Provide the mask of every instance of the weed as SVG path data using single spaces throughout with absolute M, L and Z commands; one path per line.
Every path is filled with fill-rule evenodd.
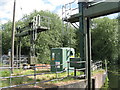
M 0 75 L 1 77 L 5 77 L 10 76 L 10 71 L 6 70 L 4 71 L 0 71 Z

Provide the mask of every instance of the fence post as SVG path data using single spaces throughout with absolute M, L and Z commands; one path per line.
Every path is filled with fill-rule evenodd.
M 103 66 L 102 61 L 101 60 L 101 70 Z
M 36 66 L 34 66 L 34 79 L 35 85 L 33 86 L 36 86 Z
M 68 60 L 67 64 L 68 76 L 69 78 L 69 66 L 70 62 Z
M 107 60 L 105 60 L 105 68 L 107 74 Z
M 12 84 L 11 76 L 12 72 L 12 67 L 10 67 L 10 87 Z
M 74 76 L 76 76 L 76 67 L 74 67 Z
M 93 77 L 92 82 L 92 90 L 95 90 L 95 79 Z
M 58 78 L 57 69 L 57 65 L 55 65 L 56 73 L 56 80 Z

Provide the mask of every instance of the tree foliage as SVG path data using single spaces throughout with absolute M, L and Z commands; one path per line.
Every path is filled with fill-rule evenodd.
M 7 21 L 9 22 L 7 23 L 3 25 L 2 24 L 1 30 L 2 28 L 1 32 L 2 30 L 2 52 L 3 54 L 7 54 L 9 48 L 10 50 L 11 46 L 11 35 L 12 25 L 11 21 Z
M 117 59 L 118 49 L 117 50 L 118 40 L 118 23 L 116 19 L 110 19 L 106 17 L 104 18 L 94 19 L 92 23 L 92 56 L 93 60 L 104 60 L 106 59 L 113 62 L 113 60 Z
M 29 15 L 25 15 L 22 20 L 16 22 L 16 26 L 24 27 L 28 27 L 30 21 L 32 21 L 33 17 L 37 15 L 38 14 L 40 14 L 42 16 L 46 16 L 50 18 L 50 30 L 48 30 L 44 32 L 42 32 L 37 35 L 37 39 L 35 43 L 36 45 L 36 54 L 38 58 L 38 62 L 43 63 L 49 63 L 50 61 L 50 52 L 51 48 L 64 47 L 62 46 L 67 47 L 74 47 L 75 41 L 75 36 L 74 32 L 75 32 L 73 28 L 69 26 L 68 27 L 68 31 L 65 29 L 63 30 L 62 21 L 58 15 L 50 12 L 48 11 L 36 11 L 36 10 Z M 7 22 L 9 23 L 2 25 L 4 26 L 3 35 L 3 43 L 4 47 L 3 50 L 5 54 L 7 53 L 9 48 L 11 47 L 11 42 L 8 46 L 7 42 L 10 41 L 11 41 L 11 28 L 13 28 L 9 25 L 11 25 L 11 22 Z M 22 41 L 22 54 L 28 54 L 28 53 L 30 49 L 30 38 L 31 37 L 27 36 L 21 39 Z M 9 31 L 9 35 L 6 34 L 6 31 Z M 67 31 L 66 35 L 65 33 L 64 35 L 63 31 L 66 32 Z

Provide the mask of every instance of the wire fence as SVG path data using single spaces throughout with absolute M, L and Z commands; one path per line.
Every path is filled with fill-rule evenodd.
M 62 66 L 66 63 L 62 64 L 52 65 L 49 66 L 55 66 L 55 72 L 39 72 L 38 74 L 37 68 L 41 68 L 39 69 L 41 70 L 46 68 L 42 68 L 47 66 L 46 65 L 38 66 L 29 66 L 32 68 L 33 72 L 32 74 L 22 75 L 14 75 L 11 71 L 11 69 L 21 69 L 18 67 L 0 67 L 0 71 L 3 70 L 4 70 L 8 69 L 10 72 L 10 76 L 6 76 L 2 77 L 4 76 L 0 77 L 1 82 L 2 80 L 6 80 L 9 79 L 9 84 L 10 85 L 6 86 L 0 88 L 8 88 L 19 87 L 28 85 L 32 85 L 36 86 L 36 84 L 41 83 L 48 82 L 52 81 L 59 80 L 63 79 L 69 76 L 70 78 L 70 72 L 81 71 L 86 70 L 85 66 L 84 68 L 77 69 L 73 68 L 70 68 L 70 63 L 87 63 L 85 61 L 73 62 L 75 61 L 69 62 L 71 61 L 67 62 L 66 61 L 67 65 L 67 69 L 66 70 L 58 71 L 57 67 L 60 66 Z M 23 84 L 13 85 L 13 78 L 17 78 L 30 77 L 28 76 L 33 76 L 33 82 L 31 83 L 32 82 L 28 83 L 23 83 L 25 84 L 21 83 Z M 53 79 L 40 81 L 39 83 L 37 80 L 37 76 L 40 75 L 52 75 L 50 74 L 55 74 L 55 77 Z M 103 65 L 99 64 L 102 62 L 96 62 L 94 65 L 94 66 L 97 65 L 97 69 Z M 60 77 L 59 78 L 59 73 L 64 73 L 62 72 L 66 72 L 66 76 Z M 84 74 L 79 76 L 85 76 L 83 77 L 87 76 Z M 74 72 L 74 76 L 71 77 L 77 76 L 77 74 L 76 76 Z M 50 69 L 48 66 L 46 69 Z M 92 68 L 94 68 L 93 66 Z

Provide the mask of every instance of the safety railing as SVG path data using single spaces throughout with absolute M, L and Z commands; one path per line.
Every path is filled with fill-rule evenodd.
M 73 67 L 75 68 L 70 68 L 70 64 L 74 63 L 75 64 L 80 64 L 84 63 L 85 65 L 86 61 L 68 61 L 67 64 L 68 62 L 68 67 L 67 72 L 68 70 L 68 77 L 69 75 L 69 71 L 72 70 L 74 71 L 74 76 L 72 77 L 76 77 L 77 76 L 76 71 L 80 71 L 85 72 L 82 74 L 78 76 L 80 77 L 84 77 L 85 79 L 86 74 L 85 74 L 86 67 L 85 66 L 78 69 L 79 68 Z
M 79 7 L 78 7 L 78 3 L 79 1 L 78 0 L 75 0 L 62 6 L 62 18 L 63 20 L 67 20 L 71 15 L 78 14 L 79 13 Z M 84 1 L 83 2 L 86 2 L 86 5 L 88 5 L 88 7 L 94 6 L 94 5 L 101 3 L 101 2 L 104 2 L 104 0 L 97 0 L 97 1 L 92 1 L 92 2 L 90 2 L 86 0 Z M 82 2 L 82 1 L 81 2 Z
M 0 81 L 9 79 L 9 85 L 8 86 L 4 86 L 0 88 L 8 88 L 17 87 L 29 85 L 34 85 L 34 86 L 39 83 L 48 82 L 52 81 L 59 80 L 63 79 L 69 76 L 70 77 L 70 72 L 73 72 L 74 70 L 74 76 L 71 76 L 72 77 L 77 77 L 76 72 L 77 71 L 82 71 L 83 72 L 87 69 L 85 67 L 77 69 L 78 68 L 72 68 L 70 67 L 70 63 L 78 63 L 78 64 L 82 63 L 86 63 L 86 61 L 76 61 L 78 62 L 74 61 L 70 61 L 68 62 L 67 62 L 63 64 L 52 65 L 50 66 L 55 66 L 56 70 L 55 68 L 55 72 L 51 72 L 45 71 L 47 72 L 43 72 L 39 73 L 41 72 L 38 73 L 37 69 L 39 69 L 39 68 L 41 69 L 40 70 L 44 69 L 44 68 L 40 68 L 40 67 L 46 67 L 46 65 L 38 66 L 32 66 L 30 67 L 34 70 L 33 71 L 31 74 L 21 75 L 14 75 L 11 70 L 11 69 L 15 70 L 13 69 L 18 69 L 18 70 L 21 68 L 17 67 L 0 67 L 0 71 L 3 70 L 9 70 L 10 71 L 10 75 L 8 76 L 4 76 L 0 77 Z M 27 82 L 29 83 L 24 83 L 16 85 L 13 85 L 12 82 L 13 78 L 19 78 L 23 77 L 21 78 L 26 77 L 32 77 L 30 76 L 34 77 L 33 80 L 33 82 L 31 83 Z M 37 81 L 37 76 L 40 75 L 45 75 L 48 74 L 46 75 L 51 74 L 56 74 L 55 77 L 49 80 L 47 80 Z M 67 63 L 67 69 L 60 71 L 58 71 L 57 67 L 60 66 L 64 65 L 65 64 Z M 66 76 L 62 77 L 59 76 L 59 73 L 64 73 L 62 72 L 66 72 Z M 86 75 L 84 72 L 81 76 L 80 74 L 79 77 L 85 77 Z M 98 66 L 98 67 L 102 66 L 100 64 L 99 66 L 98 63 L 97 61 L 95 64 L 96 65 L 98 65 Z M 47 67 L 49 68 L 46 68 L 47 69 L 49 70 L 51 68 Z M 100 62 L 101 63 L 100 61 L 99 64 Z
M 77 0 L 74 0 L 74 1 L 66 4 L 62 6 L 62 19 L 66 19 L 70 17 L 72 15 L 78 13 L 78 9 Z
M 94 63 L 93 62 L 91 67 L 92 71 L 94 71 L 100 69 L 102 69 L 102 61 L 98 61 Z
M 32 23 L 33 25 L 33 29 L 35 29 L 41 27 L 47 27 L 45 28 L 50 29 L 50 17 L 44 16 L 40 16 L 38 13 L 38 15 L 33 17 Z
M 66 70 L 63 70 L 63 71 L 57 71 L 57 68 L 56 68 L 56 72 L 45 72 L 45 73 L 36 73 L 37 68 L 39 68 L 39 67 L 46 67 L 46 66 L 31 66 L 31 68 L 34 70 L 34 73 L 33 74 L 28 74 L 28 75 L 18 75 L 18 76 L 13 76 L 12 72 L 11 72 L 11 69 L 18 69 L 19 68 L 20 69 L 19 67 L 0 67 L 0 70 L 6 70 L 6 69 L 9 69 L 10 72 L 10 76 L 7 76 L 7 77 L 0 77 L 0 79 L 2 79 L 2 80 L 0 80 L 1 82 L 2 80 L 9 79 L 9 86 L 6 86 L 6 87 L 1 87 L 1 88 L 12 88 L 12 87 L 20 87 L 20 86 L 26 86 L 26 85 L 30 85 L 33 84 L 36 85 L 37 83 L 49 82 L 49 81 L 59 80 L 59 79 L 62 79 L 66 77 L 61 77 L 61 78 L 58 77 L 58 74 L 66 71 Z M 33 83 L 25 83 L 26 84 L 12 85 L 12 80 L 13 78 L 27 77 L 27 76 L 34 76 L 34 80 L 33 80 L 34 82 Z M 47 80 L 46 81 L 37 82 L 36 77 L 37 75 L 56 74 L 56 78 L 55 79 Z M 63 64 L 59 64 L 59 65 L 51 65 L 51 66 L 55 66 L 55 67 L 63 65 Z M 48 69 L 49 69 L 49 68 Z M 67 76 L 66 76 L 67 77 Z M 46 78 L 47 78 L 47 77 Z
M 15 68 L 16 66 L 20 66 L 21 64 L 28 63 L 28 59 L 26 58 L 21 59 L 23 58 L 20 59 L 22 60 L 14 60 L 13 65 L 14 63 Z M 9 67 L 10 65 L 10 60 L 2 60 L 2 66 L 5 67 Z

